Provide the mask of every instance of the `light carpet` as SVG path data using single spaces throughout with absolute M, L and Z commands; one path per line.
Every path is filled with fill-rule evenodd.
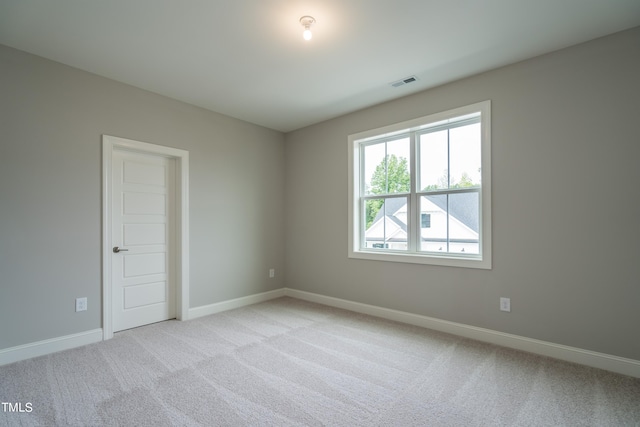
M 640 379 L 542 357 L 408 325 L 289 298 L 282 298 L 185 322 L 168 321 L 118 333 L 111 340 L 0 367 L 0 402 L 31 404 L 31 412 L 6 412 L 0 406 L 0 426 L 328 426 L 640 426 Z

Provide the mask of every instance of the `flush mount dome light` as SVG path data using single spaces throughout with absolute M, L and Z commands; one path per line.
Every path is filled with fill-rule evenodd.
M 301 24 L 304 28 L 303 34 L 303 38 L 306 40 L 310 40 L 312 37 L 312 33 L 310 29 L 311 25 L 315 23 L 316 22 L 314 18 L 310 16 L 304 16 L 300 18 L 300 22 Z

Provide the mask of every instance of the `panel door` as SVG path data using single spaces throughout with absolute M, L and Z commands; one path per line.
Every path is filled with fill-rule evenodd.
M 175 160 L 159 156 L 115 149 L 113 153 L 112 212 L 112 288 L 113 332 L 169 319 L 175 317 Z

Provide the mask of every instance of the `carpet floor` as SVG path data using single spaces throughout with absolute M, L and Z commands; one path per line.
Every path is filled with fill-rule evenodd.
M 169 321 L 117 333 L 111 340 L 0 367 L 0 402 L 18 403 L 32 411 L 13 412 L 0 409 L 0 426 L 441 426 L 640 426 L 640 379 L 542 357 L 408 325 L 289 298 L 282 298 L 185 322 Z

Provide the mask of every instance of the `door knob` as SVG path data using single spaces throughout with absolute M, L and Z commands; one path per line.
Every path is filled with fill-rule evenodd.
M 124 249 L 117 247 L 119 246 L 114 246 L 116 247 L 113 247 L 113 251 L 114 253 L 118 253 L 122 251 L 128 251 L 128 249 Z

